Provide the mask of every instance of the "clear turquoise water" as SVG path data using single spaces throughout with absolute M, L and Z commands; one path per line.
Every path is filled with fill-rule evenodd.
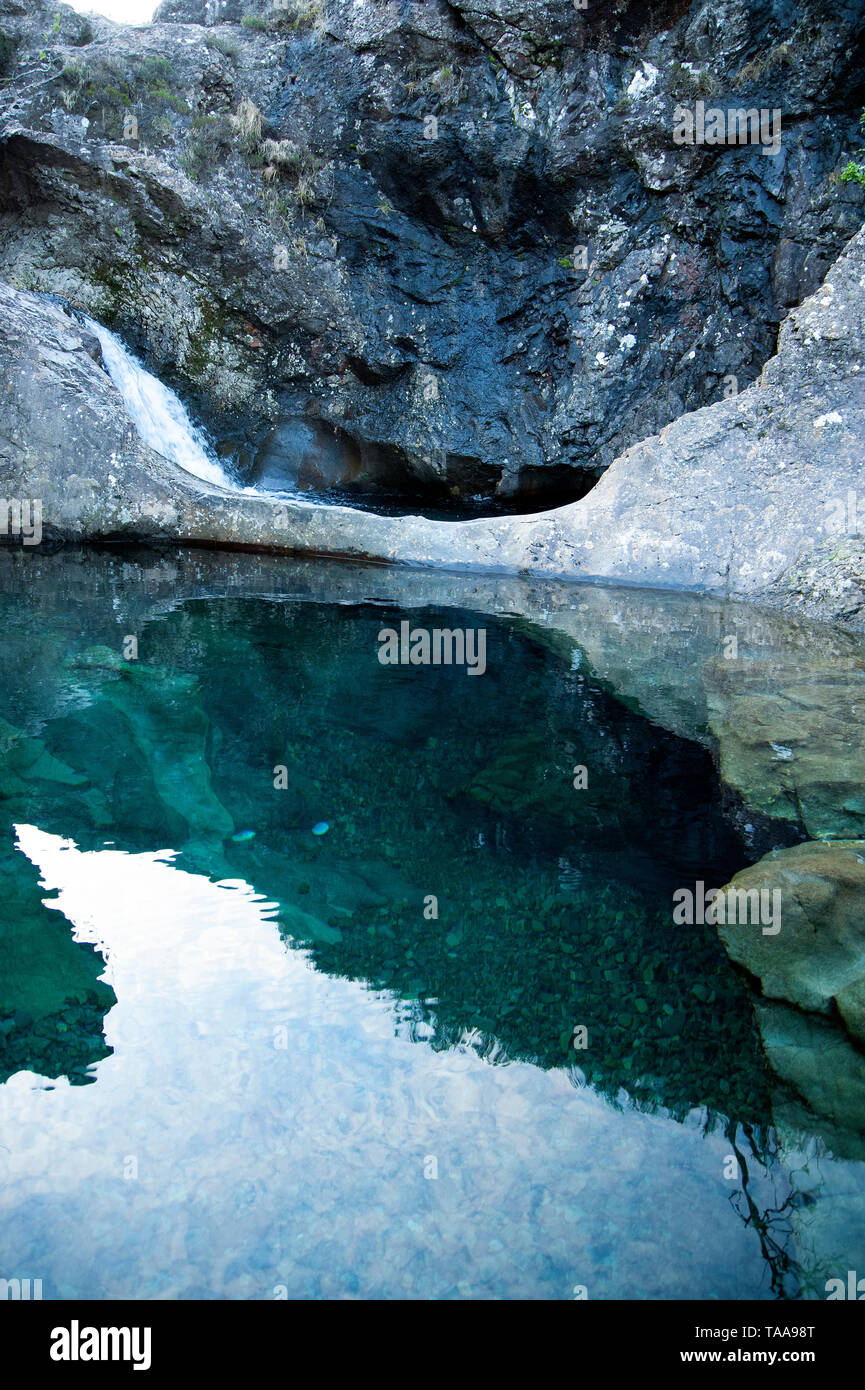
M 579 1285 L 593 1298 L 769 1298 L 810 1292 L 830 1253 L 854 1269 L 865 1224 L 855 1162 L 834 1158 L 818 1140 L 775 1130 L 772 1096 L 747 993 L 709 929 L 672 927 L 671 891 L 698 878 L 722 884 L 749 856 L 720 813 L 711 757 L 624 707 L 600 683 L 504 621 L 450 611 L 446 626 L 486 627 L 488 673 L 472 679 L 460 668 L 382 667 L 376 634 L 409 615 L 414 626 L 442 626 L 440 612 L 239 597 L 168 601 L 150 612 L 134 662 L 121 656 L 130 621 L 108 586 L 98 599 L 63 601 L 35 583 L 0 597 L 4 652 L 0 698 L 0 1277 L 42 1278 L 46 1298 L 571 1298 Z M 571 786 L 576 763 L 591 769 L 587 792 Z M 575 1025 L 587 1027 L 589 1047 L 573 1050 Z M 739 1159 L 738 1178 L 724 1177 L 729 1154 Z

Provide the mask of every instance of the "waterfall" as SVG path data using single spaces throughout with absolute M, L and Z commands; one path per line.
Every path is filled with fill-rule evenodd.
M 122 397 L 128 413 L 142 439 L 157 452 L 183 469 L 212 484 L 235 490 L 236 486 L 223 470 L 202 432 L 193 425 L 184 406 L 173 392 L 143 367 L 112 332 L 88 317 L 82 316 L 87 327 L 99 340 L 106 369 Z

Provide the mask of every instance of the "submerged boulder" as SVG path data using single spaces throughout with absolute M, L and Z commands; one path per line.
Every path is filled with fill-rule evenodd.
M 220 852 L 222 843 L 235 829 L 232 819 L 213 791 L 210 768 L 206 755 L 209 723 L 200 703 L 200 686 L 197 678 L 134 660 L 127 660 L 107 647 L 95 647 L 69 659 L 70 670 L 102 708 L 114 710 L 121 716 L 126 737 L 143 758 L 151 774 L 154 791 L 166 812 L 180 817 L 190 841 L 187 852 Z
M 765 997 L 785 1000 L 803 1010 L 826 1015 L 839 1013 L 849 1033 L 860 1043 L 865 1044 L 865 1014 L 861 1006 L 861 987 L 865 981 L 865 840 L 809 842 L 774 851 L 738 874 L 724 891 L 728 909 L 725 922 L 717 928 L 730 956 L 760 981 Z M 741 894 L 780 894 L 780 911 L 768 929 L 760 916 L 741 912 Z M 740 910 L 733 914 L 733 892 L 740 894 Z
M 757 1004 L 757 1017 L 767 1059 L 778 1077 L 798 1095 L 816 1115 L 825 1116 L 842 1130 L 857 1134 L 865 1134 L 865 1057 L 838 1028 L 828 1021 L 778 1002 L 762 1002 Z M 841 1135 L 841 1143 L 830 1141 L 836 1152 L 850 1146 Z
M 736 875 L 724 891 L 719 934 L 731 958 L 751 975 L 761 990 L 754 1007 L 768 1063 L 789 1092 L 776 1097 L 776 1108 L 782 1116 L 793 1094 L 815 1115 L 829 1119 L 840 1131 L 829 1142 L 840 1153 L 851 1149 L 850 1136 L 865 1135 L 865 840 L 808 842 L 773 852 Z M 768 929 L 758 903 L 761 895 L 767 903 L 776 895 L 773 925 Z M 746 909 L 746 895 L 750 895 L 752 911 Z
M 865 748 L 856 733 L 865 694 L 865 658 L 854 648 L 847 657 L 836 651 L 829 658 L 811 645 L 804 660 L 805 632 L 801 644 L 791 641 L 785 650 L 772 654 L 742 636 L 741 653 L 736 660 L 716 659 L 707 663 L 703 673 L 707 698 L 709 727 L 718 741 L 718 757 L 723 781 L 737 788 L 750 807 L 777 820 L 785 820 L 812 839 L 858 838 L 865 829 Z

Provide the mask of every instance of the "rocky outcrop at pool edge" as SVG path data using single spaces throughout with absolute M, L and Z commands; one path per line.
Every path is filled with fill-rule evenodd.
M 787 1001 L 802 1010 L 830 1016 L 838 1014 L 853 1039 L 865 1046 L 865 841 L 810 842 L 774 851 L 754 865 L 741 871 L 726 890 L 726 921 L 718 929 L 729 955 L 760 981 L 765 997 Z M 779 894 L 780 909 L 769 927 L 762 927 L 757 920 L 744 920 L 741 893 L 753 894 Z
M 774 851 L 736 875 L 724 891 L 719 934 L 730 956 L 753 977 L 761 992 L 756 1013 L 768 1059 L 778 1076 L 817 1113 L 850 1130 L 865 1133 L 865 840 L 809 842 Z M 770 907 L 771 925 L 765 926 L 760 903 Z
M 850 529 L 865 459 L 865 229 L 831 269 L 822 287 L 785 321 L 777 355 L 766 365 L 760 381 L 739 396 L 680 418 L 665 431 L 626 452 L 581 502 L 534 516 L 453 523 L 414 517 L 385 517 L 349 508 L 275 501 L 207 486 L 165 461 L 137 438 L 117 391 L 97 362 L 98 346 L 59 306 L 0 285 L 0 360 L 7 389 L 0 403 L 0 483 L 5 497 L 42 498 L 45 535 L 78 540 L 157 537 L 192 543 L 304 551 L 415 565 L 622 581 L 655 586 L 700 589 L 790 605 L 791 573 L 838 542 L 839 565 L 849 566 Z M 847 587 L 838 613 L 850 625 L 862 627 L 865 618 Z M 808 612 L 807 593 L 798 606 Z

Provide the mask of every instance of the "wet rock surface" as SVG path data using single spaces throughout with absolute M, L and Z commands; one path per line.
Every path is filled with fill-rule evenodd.
M 731 958 L 747 971 L 761 990 L 755 1011 L 768 1062 L 780 1079 L 816 1114 L 827 1117 L 843 1131 L 861 1135 L 865 1129 L 865 879 L 865 840 L 810 842 L 775 851 L 738 873 L 725 891 L 720 936 Z M 780 912 L 767 930 L 753 894 L 763 895 L 764 904 L 771 907 L 775 893 L 780 896 Z M 850 1140 L 840 1137 L 840 1152 L 850 1148 Z M 742 894 L 753 895 L 746 909 Z
M 70 603 L 91 605 L 109 582 L 124 631 L 137 632 L 175 602 L 203 595 L 298 597 L 352 607 L 370 602 L 437 611 L 444 626 L 453 625 L 448 615 L 460 609 L 504 619 L 557 653 L 565 669 L 596 676 L 621 702 L 668 732 L 713 751 L 725 783 L 742 802 L 742 821 L 758 839 L 761 819 L 771 823 L 775 837 L 809 838 L 789 794 L 795 759 L 782 758 L 771 745 L 790 735 L 790 715 L 801 703 L 801 687 L 807 672 L 818 687 L 840 691 L 851 702 L 819 718 L 811 705 L 803 710 L 804 729 L 796 753 L 820 773 L 810 792 L 799 774 L 800 802 L 807 816 L 822 817 L 819 835 L 849 837 L 851 815 L 842 805 L 860 795 L 856 682 L 864 680 L 862 639 L 855 635 L 751 605 L 698 595 L 487 574 L 456 574 L 262 554 L 245 554 L 171 547 L 130 549 L 107 572 L 102 554 L 71 547 L 48 554 L 0 548 L 0 588 L 12 599 L 38 582 L 46 611 L 62 631 Z M 56 686 L 69 652 L 27 646 L 24 634 L 14 656 L 49 711 L 62 701 Z M 743 754 L 742 724 L 752 715 L 756 689 L 761 699 L 760 729 Z M 730 638 L 737 643 L 737 657 L 726 659 Z M 829 789 L 836 800 L 836 818 L 830 820 Z M 117 682 L 118 676 L 93 670 L 96 677 Z
M 750 806 L 775 819 L 783 819 L 813 839 L 858 837 L 865 827 L 865 801 L 860 790 L 865 774 L 862 745 L 855 733 L 865 697 L 865 668 L 855 653 L 826 665 L 811 661 L 805 651 L 790 648 L 766 662 L 753 648 L 746 659 L 712 661 L 705 670 L 709 726 L 718 740 L 723 780 L 739 788 Z
M 195 543 L 313 552 L 456 570 L 527 572 L 578 579 L 611 579 L 652 586 L 694 588 L 785 603 L 785 575 L 838 532 L 838 508 L 859 485 L 865 429 L 865 373 L 860 372 L 865 319 L 865 232 L 859 232 L 833 267 L 820 290 L 787 318 L 777 353 L 756 384 L 736 398 L 680 418 L 661 435 L 627 450 L 582 502 L 531 516 L 452 523 L 416 517 L 388 517 L 345 507 L 259 497 L 205 485 L 145 447 L 133 432 L 120 397 L 63 310 L 39 297 L 1 286 L 0 355 L 9 387 L 4 403 L 10 425 L 0 440 L 0 476 L 9 495 L 43 498 L 46 535 L 85 540 L 149 536 Z M 844 600 L 844 624 L 862 626 L 865 616 Z M 56 419 L 68 420 L 61 444 Z
M 859 1156 L 851 1137 L 865 1133 L 865 1056 L 850 1041 L 843 1031 L 829 1021 L 778 1002 L 757 1002 L 756 1011 L 766 1057 L 773 1070 L 816 1115 L 824 1116 L 837 1125 L 842 1134 L 829 1139 L 837 1153 L 851 1152 Z
M 406 485 L 428 484 L 452 497 L 581 493 L 622 450 L 683 414 L 753 381 L 772 352 L 779 321 L 816 286 L 862 219 L 862 189 L 832 181 L 857 146 L 856 119 L 865 98 L 862 53 L 865 6 L 850 3 L 839 15 L 811 0 L 785 21 L 766 3 L 620 5 L 613 14 L 576 11 L 563 0 L 518 5 L 413 3 L 232 4 L 218 12 L 198 3 L 163 4 L 153 27 L 133 30 L 52 6 L 5 0 L 0 21 L 7 38 L 6 87 L 0 96 L 0 276 L 19 288 L 57 293 L 117 330 L 193 403 L 226 450 L 247 467 L 274 424 L 308 415 L 344 432 L 359 445 L 388 450 Z M 782 109 L 784 136 L 777 157 L 756 146 L 689 147 L 672 142 L 673 111 L 698 100 L 724 108 Z
M 736 875 L 726 895 L 726 921 L 718 930 L 730 955 L 761 982 L 763 993 L 770 998 L 785 1000 L 802 1010 L 822 1014 L 839 1014 L 852 1038 L 865 1044 L 865 1015 L 862 1011 L 861 986 L 865 976 L 865 926 L 862 909 L 865 901 L 865 841 L 817 841 L 777 850 Z M 780 894 L 780 913 L 768 926 L 754 913 L 745 914 L 732 900 L 732 892 L 754 894 Z

